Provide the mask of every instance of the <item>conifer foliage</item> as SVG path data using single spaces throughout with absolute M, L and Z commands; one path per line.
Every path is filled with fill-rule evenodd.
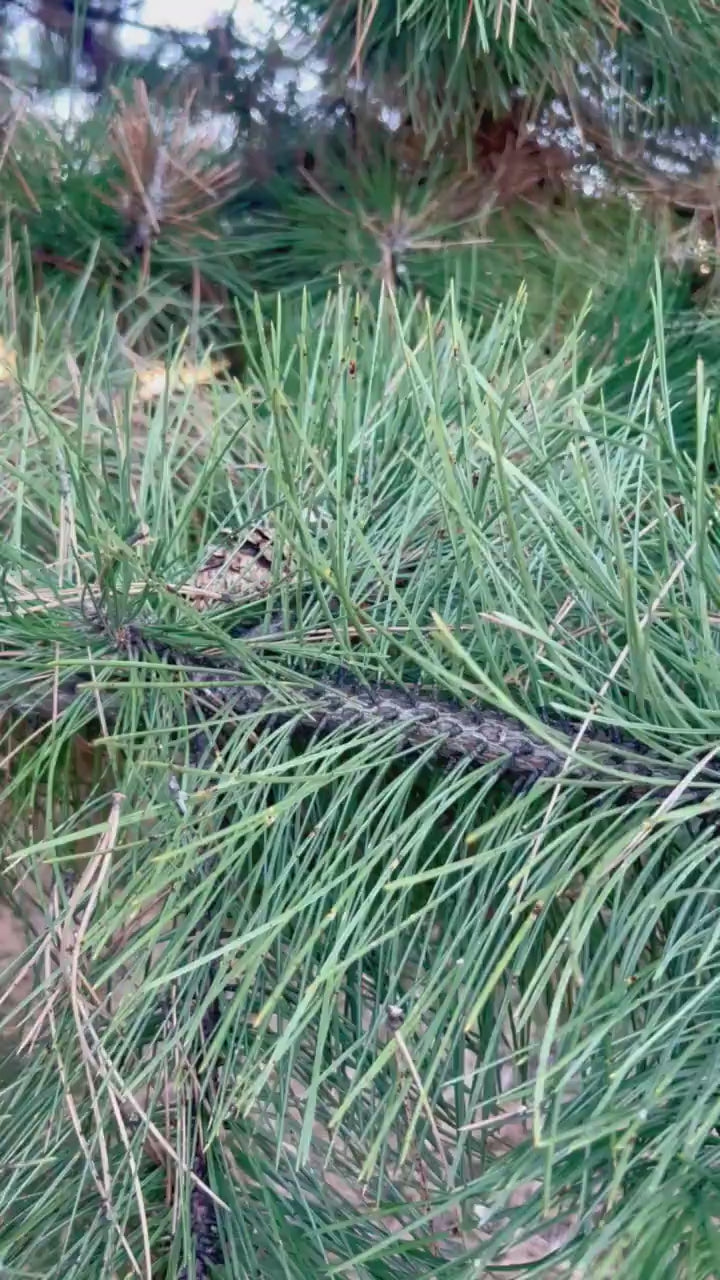
M 147 26 L 137 5 L 46 1 L 3 7 L 4 102 L 0 154 L 5 221 L 0 289 L 0 1112 L 0 1274 L 63 1278 L 357 1277 L 366 1280 L 487 1275 L 716 1276 L 719 1264 L 718 872 L 720 541 L 718 531 L 717 72 L 720 13 L 714 3 L 583 0 L 295 0 L 278 37 L 255 49 L 228 16 L 201 33 Z M 315 82 L 308 95 L 297 72 L 310 60 Z M 27 58 L 12 36 L 31 22 Z

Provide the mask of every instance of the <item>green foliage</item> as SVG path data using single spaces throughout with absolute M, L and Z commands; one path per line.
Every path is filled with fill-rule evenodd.
M 90 689 L 15 755 L 0 800 L 13 811 L 3 867 L 5 887 L 35 884 L 47 934 L 28 942 L 35 986 L 10 1019 L 38 1035 L 1 1098 L 6 1169 L 0 1192 L 0 1253 L 7 1269 L 63 1277 L 125 1273 L 128 1253 L 172 1277 L 190 1254 L 187 1163 L 197 1092 L 211 1187 L 227 1206 L 219 1215 L 228 1275 L 462 1276 L 538 1253 L 537 1275 L 567 1264 L 601 1276 L 712 1275 L 716 1267 L 718 1075 L 716 1044 L 717 832 L 683 796 L 690 759 L 718 741 L 717 417 L 698 378 L 694 458 L 669 455 L 676 396 L 659 321 L 643 377 L 623 413 L 604 413 L 596 378 L 579 375 L 587 316 L 552 357 L 524 334 L 521 301 L 475 330 L 463 326 L 451 297 L 434 313 L 376 308 L 340 292 L 319 308 L 281 306 L 271 330 L 258 323 L 248 379 L 210 392 L 215 432 L 198 443 L 198 399 L 172 399 L 148 412 L 144 427 L 105 417 L 103 396 L 127 375 L 100 331 L 75 358 L 84 371 L 85 410 L 75 422 L 38 409 L 48 400 L 47 353 L 29 352 L 3 438 L 4 572 L 0 698 L 90 669 L 101 699 L 120 698 L 104 772 L 78 792 L 68 787 L 69 746 L 79 732 L 98 734 L 98 693 Z M 652 792 L 630 803 L 610 773 L 588 796 L 570 776 L 516 796 L 486 770 L 439 772 L 431 758 L 399 754 L 395 733 L 332 733 L 299 752 L 287 730 L 205 712 L 199 690 L 182 692 L 158 648 L 128 657 L 120 632 L 128 622 L 161 644 L 223 655 L 282 697 L 302 680 L 345 667 L 364 679 L 419 680 L 456 699 L 513 708 L 539 730 L 537 710 L 549 704 L 579 723 L 587 711 L 643 740 L 673 769 L 679 788 L 669 804 Z M 292 576 L 270 575 L 261 600 L 200 612 L 181 594 L 224 527 L 239 542 L 263 519 L 289 554 Z M 233 628 L 281 610 L 288 630 L 272 641 L 238 639 Z M 108 799 L 124 796 L 108 853 L 89 853 L 107 830 Z M 169 1145 L 166 1168 L 148 1155 L 149 1120 Z M 199 725 L 218 751 L 199 761 L 191 747 Z M 208 1041 L 202 1020 L 222 990 L 221 1016 Z M 80 1151 L 67 1096 L 73 1096 L 89 1151 Z M 517 1113 L 511 1140 L 499 1133 L 503 1111 Z M 403 1010 L 399 1034 L 387 1020 L 388 1005 Z
M 701 6 L 690 0 L 669 4 L 635 0 L 616 5 L 595 0 L 523 0 L 475 0 L 467 5 L 434 0 L 410 3 L 382 0 L 367 5 L 340 0 L 296 0 L 299 15 L 312 15 L 308 25 L 321 20 L 321 47 L 334 64 L 361 74 L 392 94 L 400 90 L 412 114 L 451 127 L 483 107 L 500 116 L 517 93 L 538 101 L 557 91 L 577 93 L 592 83 L 601 100 L 626 98 L 650 118 L 681 122 L 706 121 L 718 108 L 714 53 L 720 33 L 720 17 L 712 6 Z
M 606 406 L 623 413 L 638 381 L 642 382 L 658 323 L 650 301 L 657 254 L 662 258 L 667 353 L 678 398 L 678 445 L 693 448 L 692 388 L 696 355 L 701 354 L 712 370 L 716 360 L 714 311 L 693 297 L 690 267 L 672 265 L 672 224 L 635 209 L 620 191 L 584 196 L 567 185 L 560 196 L 502 201 L 481 171 L 457 169 L 457 154 L 441 152 L 434 161 L 413 166 L 389 133 L 370 127 L 356 148 L 332 121 L 317 133 L 318 164 L 310 172 L 289 168 L 287 146 L 279 173 L 252 176 L 241 167 L 235 185 L 200 216 L 163 219 L 145 257 L 134 252 L 132 206 L 139 204 L 132 176 L 106 144 L 120 107 L 106 102 L 85 122 L 51 128 L 30 116 L 17 124 L 2 164 L 13 277 L 19 289 L 42 286 L 46 315 L 53 310 L 50 298 L 65 298 L 76 323 L 79 315 L 71 300 L 79 279 L 90 329 L 99 308 L 131 347 L 140 333 L 145 354 L 165 350 L 186 330 L 232 352 L 235 368 L 254 355 L 256 335 L 245 332 L 246 351 L 238 352 L 237 310 L 244 316 L 257 292 L 269 317 L 279 294 L 295 303 L 304 290 L 318 304 L 339 280 L 377 302 L 382 287 L 399 290 L 410 304 L 440 306 L 451 284 L 461 313 L 470 325 L 489 318 L 522 288 L 526 294 L 523 319 L 526 333 L 555 352 L 591 297 L 587 338 L 578 354 L 581 377 L 602 382 Z
M 118 104 L 107 102 L 85 122 L 51 126 L 30 116 L 15 128 L 12 145 L 2 162 L 3 189 L 14 280 L 21 290 L 41 283 L 47 300 L 59 291 L 70 297 L 78 282 L 96 301 L 120 313 L 127 333 L 136 323 L 146 327 L 150 310 L 153 321 L 151 336 L 154 350 L 165 344 L 169 332 L 215 323 L 214 334 L 219 335 L 217 322 L 230 293 L 236 298 L 251 296 L 251 284 L 235 264 L 241 260 L 242 244 L 237 237 L 219 234 L 217 208 L 186 219 L 168 219 L 152 250 L 149 263 L 143 261 L 132 243 L 133 221 L 125 207 L 134 194 L 125 169 L 107 144 L 108 133 L 118 113 Z M 201 269 L 204 292 L 198 297 L 197 282 Z M 155 286 L 148 297 L 147 274 Z
M 167 79 L 160 32 L 147 83 L 174 104 L 165 119 L 138 89 L 63 127 L 9 108 L 0 156 L 5 231 L 0 307 L 0 898 L 28 943 L 0 979 L 0 1273 L 49 1277 L 352 1277 L 357 1280 L 486 1274 L 709 1277 L 718 1273 L 718 878 L 716 792 L 694 774 L 718 744 L 720 588 L 716 187 L 697 157 L 710 156 L 717 109 L 714 6 L 590 3 L 358 4 L 297 0 L 295 12 L 323 57 L 327 99 L 306 112 L 271 89 L 288 60 L 273 46 L 258 60 L 229 25 L 188 40 Z M 239 712 L 198 670 L 214 661 L 287 713 L 309 688 L 344 680 L 428 688 L 466 709 L 489 704 L 547 738 L 546 709 L 577 730 L 588 721 L 621 731 L 647 750 L 647 777 L 629 796 L 620 763 L 582 781 L 573 767 L 518 794 L 493 766 L 442 768 L 433 747 L 410 752 L 396 729 L 353 726 L 299 738 L 288 718 Z M 107 86 L 112 66 L 79 18 L 70 34 L 49 26 L 40 50 L 54 76 L 79 65 Z M 205 589 L 218 546 L 235 549 L 256 590 L 249 592 Z M 236 122 L 231 162 L 201 132 L 212 104 Z M 192 1177 L 217 1196 L 222 1265 L 197 1256 L 213 1215 Z M 191 377 L 222 352 L 234 363 L 199 387 Z M 576 762 L 592 759 L 582 732 Z

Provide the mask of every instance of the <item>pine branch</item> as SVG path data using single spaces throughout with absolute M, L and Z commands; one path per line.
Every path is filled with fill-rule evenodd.
M 221 1265 L 223 1260 L 219 1241 L 215 1208 L 206 1191 L 195 1180 L 191 1188 L 189 1209 L 191 1238 L 193 1243 L 195 1267 L 195 1280 L 209 1280 L 212 1267 Z M 193 1172 L 202 1184 L 207 1185 L 209 1181 L 208 1164 L 199 1123 L 197 1098 L 193 1103 L 195 1153 L 192 1165 Z M 202 1020 L 202 1033 L 204 1044 L 211 1039 L 220 1020 L 220 1002 L 216 997 L 210 1004 Z M 211 986 L 216 976 L 218 966 L 211 964 L 207 966 L 205 986 Z M 188 1280 L 189 1272 L 187 1267 L 183 1267 L 178 1274 L 178 1280 Z

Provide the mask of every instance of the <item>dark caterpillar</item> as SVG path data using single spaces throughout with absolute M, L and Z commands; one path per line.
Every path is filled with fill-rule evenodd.
M 344 672 L 326 670 L 313 680 L 289 668 L 285 684 L 273 679 L 272 688 L 249 680 L 241 667 L 222 660 L 188 653 L 134 630 L 126 640 L 128 653 L 156 659 L 182 679 L 197 706 L 228 717 L 266 717 L 271 724 L 292 722 L 295 730 L 321 734 L 354 729 L 396 729 L 401 746 L 424 749 L 432 745 L 438 764 L 453 765 L 465 760 L 479 766 L 490 764 L 525 789 L 541 779 L 556 777 L 565 767 L 577 729 L 571 722 L 540 713 L 548 729 L 547 737 L 532 731 L 518 718 L 489 706 L 464 707 L 432 691 L 385 684 L 366 685 Z M 632 794 L 668 791 L 682 779 L 692 761 L 655 758 L 644 743 L 592 724 L 584 735 L 568 772 L 590 786 L 612 776 L 619 782 L 625 780 Z M 53 701 L 46 676 L 38 686 L 29 675 L 24 687 L 16 682 L 8 689 L 0 689 L 0 702 L 21 715 L 49 719 Z M 682 797 L 698 801 L 720 784 L 720 767 L 708 766 L 700 771 Z M 89 696 L 83 685 L 91 676 L 62 682 L 55 695 L 57 712 L 68 710 L 78 698 Z M 100 693 L 106 718 L 111 722 L 120 698 L 117 688 Z M 256 628 L 241 637 L 256 639 Z M 270 628 L 262 633 L 269 638 L 278 629 Z

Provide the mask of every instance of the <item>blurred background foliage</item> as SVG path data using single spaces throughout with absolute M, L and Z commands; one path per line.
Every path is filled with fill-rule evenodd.
M 122 308 L 129 325 L 138 308 L 152 310 L 151 344 L 189 325 L 225 347 L 237 372 L 247 356 L 237 338 L 237 312 L 257 291 L 270 307 L 279 293 L 295 298 L 305 289 L 322 298 L 340 277 L 369 294 L 383 286 L 411 302 L 440 302 L 452 282 L 462 313 L 482 320 L 525 287 L 525 321 L 553 350 L 591 295 L 583 359 L 613 404 L 628 399 L 655 330 L 651 294 L 657 257 L 661 263 L 668 358 L 681 396 L 700 350 L 715 372 L 717 341 L 718 93 L 715 65 L 720 13 L 714 4 L 605 0 L 478 0 L 465 4 L 434 0 L 296 0 L 289 6 L 198 13 L 193 31 L 153 23 L 153 5 L 130 0 L 12 0 L 0 9 L 3 82 L 2 190 L 8 236 L 18 247 L 18 277 L 36 286 L 88 275 L 91 293 Z M 148 283 L 158 291 L 158 305 L 148 303 Z

